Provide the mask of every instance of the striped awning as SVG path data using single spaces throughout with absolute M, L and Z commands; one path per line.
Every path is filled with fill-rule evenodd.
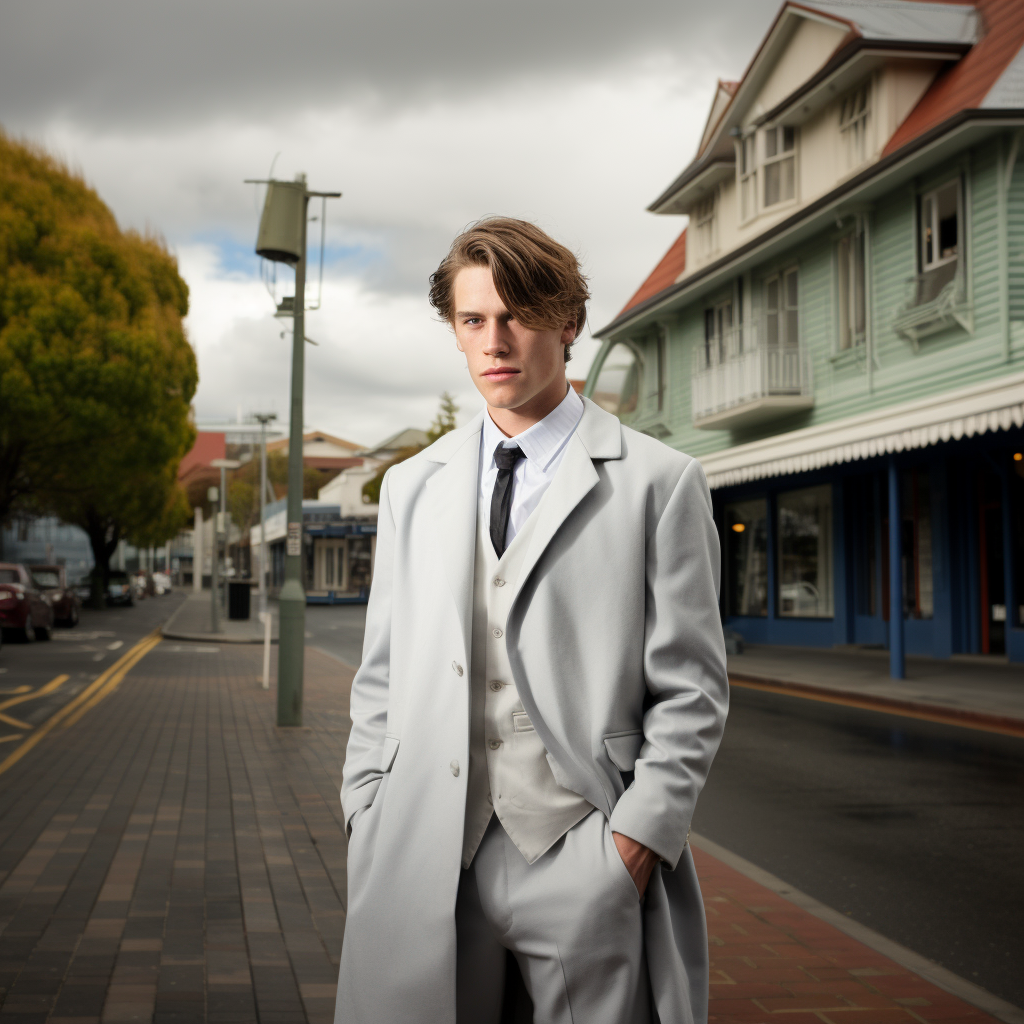
M 917 449 L 943 442 L 1024 426 L 1024 373 L 1017 373 L 966 388 L 828 423 L 780 434 L 699 457 L 712 490 L 758 479 L 792 474 L 892 453 Z

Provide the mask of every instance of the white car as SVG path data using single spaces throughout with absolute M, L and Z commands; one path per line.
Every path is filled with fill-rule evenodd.
M 152 578 L 155 589 L 157 595 L 161 595 L 166 593 L 170 593 L 172 589 L 172 581 L 170 576 L 161 572 L 153 572 Z

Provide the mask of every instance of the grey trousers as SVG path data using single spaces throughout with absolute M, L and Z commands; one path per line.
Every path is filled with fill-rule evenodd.
M 534 1024 L 651 1024 L 648 974 L 644 955 L 642 907 L 634 884 L 614 844 L 606 817 L 596 809 L 573 828 L 536 862 L 530 866 L 494 816 L 470 867 L 462 872 L 456 907 L 457 957 L 457 1024 L 500 1024 L 507 949 L 514 954 L 534 1006 Z

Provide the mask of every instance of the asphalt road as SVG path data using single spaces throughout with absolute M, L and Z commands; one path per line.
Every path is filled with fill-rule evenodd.
M 1020 1007 L 1024 1000 L 1024 740 L 735 687 L 725 736 L 694 817 L 693 829 L 819 900 Z
M 305 625 L 307 644 L 318 647 L 337 657 L 353 667 L 358 667 L 360 662 L 366 611 L 366 605 L 307 605 Z
M 36 726 L 73 698 L 140 640 L 162 624 L 183 600 L 184 591 L 138 601 L 133 607 L 119 606 L 97 610 L 82 608 L 79 624 L 74 628 L 54 627 L 52 640 L 26 643 L 5 639 L 0 650 L 0 759 L 31 727 Z

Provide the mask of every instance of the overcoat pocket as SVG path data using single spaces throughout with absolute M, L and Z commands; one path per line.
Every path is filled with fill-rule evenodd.
M 644 741 L 643 729 L 611 734 L 604 737 L 605 748 L 611 761 L 620 772 L 632 772 Z

